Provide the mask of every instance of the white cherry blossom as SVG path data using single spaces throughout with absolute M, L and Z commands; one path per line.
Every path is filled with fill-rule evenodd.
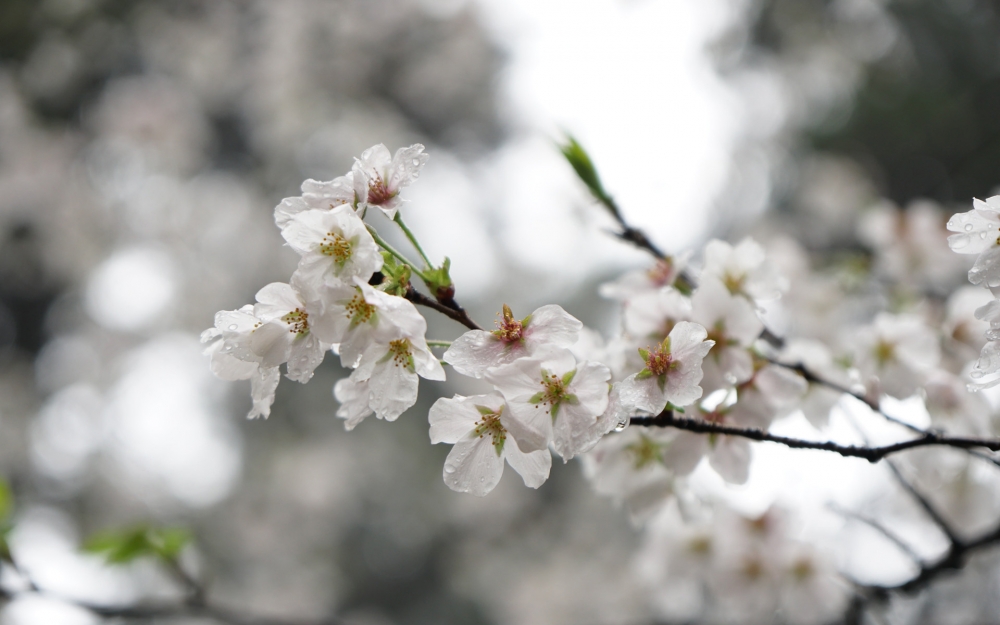
M 374 413 L 369 406 L 369 394 L 368 381 L 358 379 L 356 369 L 349 377 L 340 379 L 334 386 L 333 393 L 335 398 L 340 404 L 336 412 L 336 416 L 345 419 L 345 430 L 351 431 L 368 416 Z
M 532 451 L 543 448 L 551 441 L 557 453 L 565 460 L 588 450 L 616 424 L 603 417 L 608 405 L 610 370 L 602 364 L 585 361 L 579 363 L 567 349 L 550 349 L 542 351 L 531 358 L 522 358 L 502 367 L 488 370 L 484 377 L 503 394 L 515 419 L 511 423 L 522 451 Z
M 686 266 L 690 257 L 690 253 L 684 253 L 658 260 L 651 268 L 632 271 L 626 273 L 614 281 L 602 284 L 598 289 L 601 296 L 610 299 L 619 300 L 626 303 L 633 298 L 639 295 L 674 285 Z
M 787 288 L 787 281 L 782 278 L 767 260 L 764 249 L 756 242 L 750 238 L 745 238 L 734 247 L 727 242 L 715 239 L 708 242 L 705 248 L 702 278 L 711 277 L 717 279 L 734 295 L 741 295 L 754 302 L 777 299 Z
M 661 340 L 668 335 L 676 323 L 683 320 L 690 320 L 691 310 L 691 300 L 672 287 L 667 287 L 639 294 L 630 299 L 624 310 L 624 327 L 627 334 L 637 340 L 653 338 Z
M 703 277 L 697 290 L 692 297 L 692 320 L 707 328 L 708 338 L 716 342 L 703 363 L 704 376 L 702 386 L 708 392 L 746 381 L 753 373 L 753 361 L 748 349 L 760 334 L 764 327 L 750 302 L 745 298 L 731 294 L 722 283 L 712 277 Z
M 283 199 L 275 209 L 274 216 L 277 227 L 284 229 L 293 216 L 308 210 L 332 210 L 340 206 L 357 207 L 358 199 L 355 193 L 353 172 L 349 172 L 345 175 L 329 181 L 317 181 L 309 178 L 301 184 L 302 195 Z
M 877 383 L 880 390 L 895 397 L 904 399 L 913 395 L 927 374 L 938 364 L 940 357 L 939 343 L 936 335 L 921 319 L 913 315 L 894 315 L 887 313 L 879 313 L 871 325 L 861 328 L 856 334 L 855 364 L 867 381 Z
M 429 413 L 431 444 L 449 443 L 454 445 L 446 458 L 443 471 L 444 482 L 453 490 L 483 496 L 492 491 L 501 478 L 505 461 L 520 474 L 526 486 L 536 489 L 547 480 L 551 466 L 551 456 L 547 448 L 526 452 L 522 450 L 515 433 L 520 429 L 513 421 L 517 420 L 499 393 L 466 397 L 442 398 L 436 401 Z
M 418 178 L 421 169 L 429 157 L 424 151 L 424 146 L 420 144 L 398 149 L 392 157 L 384 144 L 378 144 L 364 151 L 353 167 L 353 176 L 354 190 L 359 200 L 367 206 L 374 206 L 382 210 L 390 219 L 394 218 L 403 201 L 399 196 L 400 190 Z
M 568 348 L 577 342 L 583 324 L 557 305 L 546 305 L 539 308 L 522 320 L 517 320 L 509 307 L 505 303 L 501 320 L 496 322 L 497 329 L 493 331 L 471 330 L 456 339 L 443 355 L 443 359 L 461 374 L 479 378 L 490 368 L 504 365 L 523 357 L 531 356 L 541 347 L 549 346 Z
M 702 396 L 702 389 L 699 384 L 703 376 L 702 363 L 705 357 L 712 348 L 714 341 L 706 340 L 707 334 L 705 328 L 692 322 L 682 321 L 675 325 L 666 339 L 649 349 L 639 349 L 645 365 L 640 372 L 632 375 L 620 383 L 622 402 L 653 414 L 659 413 L 669 404 L 680 407 L 690 405 Z
M 407 334 L 401 330 L 386 341 L 377 340 L 370 343 L 361 356 L 359 366 L 352 375 L 357 381 L 366 380 L 368 391 L 368 405 L 378 418 L 393 421 L 416 402 L 418 389 L 418 376 L 429 380 L 444 381 L 445 373 L 439 361 L 430 351 L 424 338 L 426 325 L 418 332 Z
M 388 294 L 373 288 L 360 278 L 355 276 L 353 286 L 332 287 L 328 291 L 326 304 L 341 360 L 342 365 L 349 368 L 357 367 L 363 354 L 373 342 L 387 343 L 392 340 L 404 337 L 412 338 L 423 337 L 426 331 L 426 321 L 411 302 L 401 297 Z
M 597 492 L 625 504 L 633 520 L 642 521 L 662 506 L 673 495 L 678 477 L 690 474 L 703 457 L 698 451 L 684 445 L 684 438 L 678 443 L 679 431 L 662 428 L 649 428 L 631 427 L 623 432 L 604 437 L 593 449 L 582 456 L 585 474 Z
M 992 196 L 985 201 L 974 199 L 973 204 L 974 208 L 968 212 L 954 214 L 947 224 L 947 230 L 957 233 L 948 238 L 949 245 L 953 251 L 962 254 L 978 254 L 973 268 L 968 273 L 968 280 L 974 284 L 984 283 L 989 287 L 1000 287 L 1000 196 Z
M 272 283 L 262 288 L 256 295 L 257 303 L 254 307 L 254 314 L 261 324 L 249 333 L 249 349 L 260 358 L 261 367 L 268 368 L 287 363 L 287 377 L 304 384 L 311 378 L 315 369 L 322 361 L 325 353 L 338 339 L 333 321 L 324 304 L 321 292 L 303 288 L 294 283 Z
M 280 377 L 279 367 L 262 367 L 259 358 L 255 356 L 249 348 L 249 335 L 259 325 L 259 321 L 253 314 L 253 305 L 247 305 L 237 311 L 221 311 L 216 314 L 216 326 L 205 330 L 201 336 L 201 342 L 207 344 L 204 353 L 210 357 L 210 369 L 220 379 L 230 381 L 250 379 L 252 406 L 246 418 L 268 417 Z
M 383 259 L 373 238 L 362 221 L 350 206 L 342 205 L 328 211 L 310 210 L 299 213 L 289 220 L 282 230 L 282 234 L 288 243 L 301 257 L 295 274 L 301 282 L 319 286 L 325 284 L 331 285 L 352 284 L 352 278 L 356 276 L 367 282 L 373 274 L 382 267 Z

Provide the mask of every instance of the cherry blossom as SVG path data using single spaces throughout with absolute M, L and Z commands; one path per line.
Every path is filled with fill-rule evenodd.
M 354 175 L 352 171 L 347 174 L 329 181 L 317 181 L 309 178 L 301 184 L 302 195 L 283 199 L 275 209 L 274 216 L 276 224 L 280 229 L 284 229 L 293 216 L 306 211 L 319 209 L 324 210 L 332 210 L 340 206 L 357 207 L 358 201 L 354 188 Z
M 267 368 L 287 363 L 287 375 L 290 379 L 304 383 L 311 378 L 315 369 L 322 361 L 325 353 L 338 338 L 334 322 L 322 300 L 323 293 L 303 288 L 294 283 L 272 283 L 262 288 L 256 295 L 257 303 L 254 307 L 254 314 L 261 324 L 249 333 L 249 349 L 259 357 L 261 366 Z
M 702 385 L 707 392 L 745 381 L 753 374 L 753 363 L 748 348 L 760 334 L 764 326 L 757 316 L 750 302 L 745 298 L 731 294 L 721 282 L 712 278 L 703 278 L 698 289 L 692 297 L 692 320 L 704 326 L 714 344 L 703 364 L 704 376 Z
M 505 303 L 501 320 L 496 323 L 498 329 L 491 331 L 471 330 L 456 339 L 444 354 L 443 359 L 461 374 L 479 378 L 491 367 L 503 366 L 523 357 L 530 356 L 542 346 L 569 347 L 577 342 L 583 324 L 557 305 L 544 305 L 523 319 L 517 320 L 509 307 Z
M 947 238 L 952 251 L 962 254 L 978 254 L 973 268 L 968 273 L 968 280 L 975 285 L 983 283 L 990 288 L 1000 286 L 1000 196 L 992 196 L 985 201 L 974 199 L 973 204 L 974 208 L 968 212 L 955 214 L 947 223 L 947 230 L 958 233 Z
M 639 349 L 646 366 L 638 373 L 634 374 L 619 384 L 623 403 L 656 415 L 669 404 L 680 407 L 689 405 L 702 396 L 702 388 L 698 385 L 702 378 L 702 362 L 715 343 L 706 339 L 707 333 L 704 327 L 691 322 L 683 321 L 675 325 L 666 339 L 649 349 Z
M 424 151 L 424 146 L 420 144 L 398 149 L 392 157 L 384 144 L 378 144 L 364 151 L 354 164 L 353 173 L 354 192 L 363 204 L 380 208 L 390 219 L 394 218 L 403 201 L 399 196 L 400 190 L 418 178 L 421 169 L 429 157 Z
M 602 418 L 608 405 L 610 370 L 602 364 L 585 361 L 578 363 L 569 350 L 549 348 L 530 358 L 521 358 L 502 367 L 488 370 L 484 377 L 503 394 L 514 417 L 510 425 L 522 451 L 532 451 L 543 448 L 550 442 L 565 461 L 591 448 L 606 433 L 616 425 L 610 418 Z
M 282 234 L 290 246 L 302 256 L 295 274 L 301 282 L 318 286 L 323 284 L 336 285 L 350 283 L 352 278 L 356 276 L 367 282 L 374 272 L 382 268 L 383 260 L 378 247 L 362 221 L 350 206 L 342 205 L 328 211 L 310 210 L 299 213 L 289 220 L 282 229 Z
M 927 373 L 938 364 L 940 356 L 939 342 L 933 331 L 918 317 L 911 315 L 895 315 L 880 312 L 871 325 L 861 328 L 856 337 L 855 365 L 869 381 L 876 382 L 882 391 L 898 398 L 906 398 L 914 394 Z
M 735 246 L 721 240 L 713 239 L 706 244 L 704 255 L 705 266 L 702 272 L 702 279 L 709 277 L 717 279 L 734 295 L 741 295 L 754 302 L 777 299 L 786 288 L 787 284 L 767 261 L 764 249 L 752 239 L 746 237 Z
M 443 471 L 444 482 L 453 490 L 483 496 L 493 490 L 501 478 L 505 461 L 520 474 L 526 486 L 536 489 L 547 480 L 551 465 L 551 455 L 547 449 L 523 452 L 515 433 L 523 428 L 514 423 L 517 419 L 499 393 L 466 397 L 442 398 L 436 401 L 429 413 L 431 444 L 449 443 L 454 445 L 446 458 Z
M 221 311 L 216 314 L 216 326 L 205 330 L 201 336 L 201 342 L 206 345 L 204 353 L 210 357 L 210 367 L 212 372 L 222 380 L 233 381 L 250 379 L 252 406 L 246 418 L 268 417 L 280 377 L 279 367 L 262 367 L 259 360 L 249 349 L 249 335 L 261 323 L 253 314 L 253 305 L 247 305 L 237 311 Z

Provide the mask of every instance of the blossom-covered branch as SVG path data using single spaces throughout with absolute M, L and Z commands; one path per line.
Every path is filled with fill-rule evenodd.
M 910 449 L 932 446 L 943 446 L 963 449 L 984 448 L 993 451 L 1000 451 L 1000 439 L 988 439 L 965 437 L 952 437 L 929 431 L 920 437 L 887 445 L 870 447 L 866 446 L 842 445 L 836 443 L 823 441 L 813 441 L 776 435 L 757 428 L 740 428 L 687 417 L 678 417 L 669 409 L 655 416 L 638 416 L 631 419 L 632 425 L 656 427 L 670 427 L 695 433 L 734 436 L 760 442 L 772 442 L 796 449 L 813 449 L 833 452 L 846 457 L 862 458 L 871 462 L 877 462 L 889 455 Z

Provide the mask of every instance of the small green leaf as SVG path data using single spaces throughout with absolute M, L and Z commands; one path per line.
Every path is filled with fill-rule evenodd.
M 475 407 L 482 416 L 491 416 L 496 414 L 494 410 L 486 406 L 476 405 Z
M 6 521 L 11 515 L 13 511 L 14 502 L 12 492 L 6 480 L 0 479 L 0 522 Z
M 636 380 L 643 380 L 652 377 L 652 372 L 647 368 L 645 368 L 636 374 Z
M 536 404 L 540 403 L 545 396 L 544 392 L 539 392 L 534 395 L 528 400 L 529 403 Z
M 108 564 L 125 564 L 142 557 L 155 557 L 167 561 L 173 561 L 191 540 L 191 534 L 186 530 L 178 528 L 154 528 L 144 525 L 139 525 L 128 529 L 100 532 L 90 537 L 83 545 L 83 550 L 90 553 L 103 554 Z
M 638 352 L 639 354 L 644 361 L 648 361 L 649 357 L 649 351 L 645 349 L 639 347 Z
M 595 198 L 605 204 L 611 203 L 611 199 L 603 187 L 595 167 L 589 155 L 579 142 L 573 136 L 567 136 L 566 143 L 560 146 L 560 150 L 579 178 L 588 188 Z
M 562 378 L 562 382 L 564 386 L 568 386 L 572 382 L 577 372 L 576 368 L 564 374 Z

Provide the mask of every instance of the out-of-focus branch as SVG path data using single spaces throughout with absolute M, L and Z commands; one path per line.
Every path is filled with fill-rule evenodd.
M 757 428 L 740 428 L 687 417 L 678 417 L 670 410 L 666 410 L 658 415 L 646 417 L 633 417 L 630 422 L 634 425 L 653 427 L 668 427 L 698 433 L 734 436 L 761 442 L 773 442 L 797 449 L 814 449 L 832 452 L 847 457 L 862 458 L 873 463 L 880 461 L 888 455 L 919 447 L 939 446 L 966 449 L 980 447 L 995 451 L 1000 449 L 1000 439 L 988 439 L 944 436 L 934 432 L 927 432 L 920 437 L 882 446 L 865 446 L 843 445 L 831 442 L 813 441 L 776 435 Z

